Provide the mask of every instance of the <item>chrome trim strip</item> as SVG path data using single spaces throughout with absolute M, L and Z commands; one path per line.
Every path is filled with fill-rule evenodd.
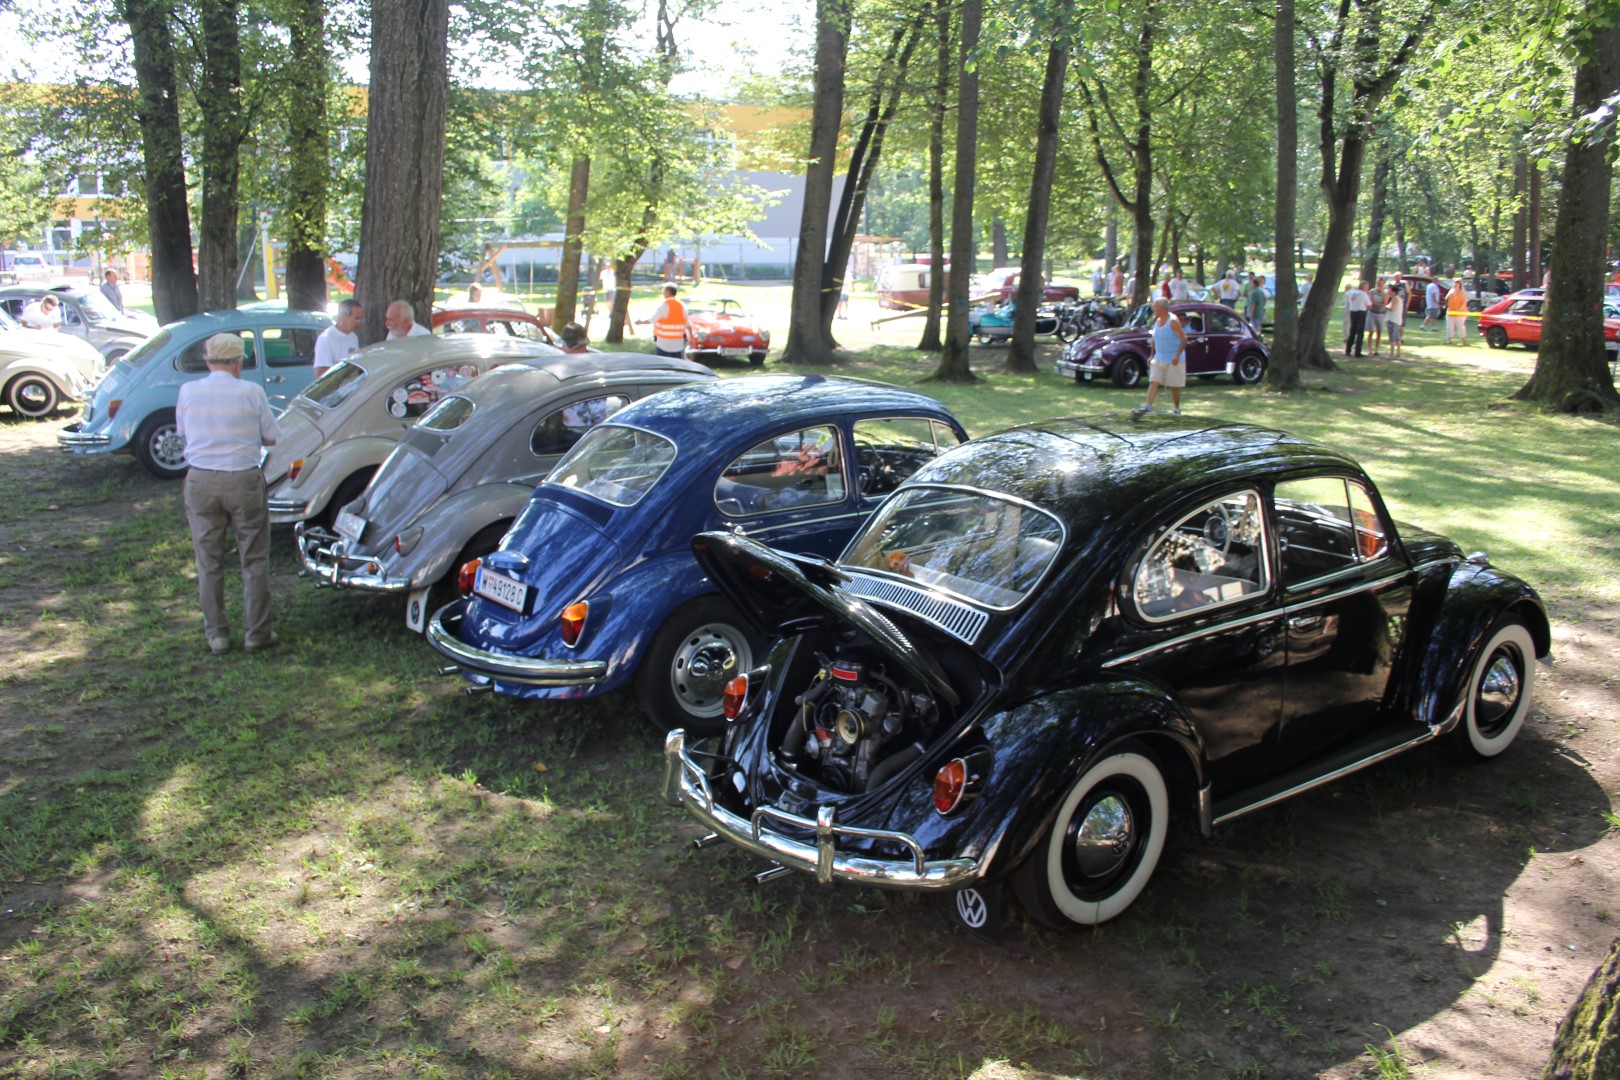
M 551 687 L 589 685 L 605 681 L 608 664 L 604 661 L 587 661 L 571 662 L 525 657 L 479 649 L 464 644 L 445 628 L 442 618 L 445 608 L 432 615 L 427 626 L 426 636 L 430 646 L 462 668 L 462 673 L 532 686 Z M 464 612 L 454 616 L 458 623 L 464 616 Z
M 1298 611 L 1303 611 L 1318 605 L 1397 582 L 1404 575 L 1404 571 L 1296 604 L 1273 609 L 1192 631 L 1104 662 L 1100 667 L 1107 669 L 1131 663 L 1153 653 L 1172 648 L 1205 637 L 1273 618 L 1285 618 Z
M 844 565 L 848 580 L 838 590 L 867 600 L 902 610 L 934 625 L 969 645 L 973 644 L 989 620 L 988 613 L 971 605 L 913 583 L 904 583 L 860 572 Z
M 109 434 L 91 434 L 76 432 L 63 432 L 57 434 L 59 446 L 64 449 L 83 447 L 105 446 L 111 443 L 113 437 Z
M 1410 740 L 1281 792 L 1274 794 L 1252 804 L 1213 818 L 1213 824 L 1219 825 L 1243 815 L 1266 807 L 1390 758 L 1436 738 L 1440 731 L 1431 728 Z
M 308 505 L 308 500 L 303 500 L 283 498 L 272 498 L 266 501 L 269 512 L 274 513 L 302 513 Z
M 970 858 L 927 860 L 920 844 L 906 833 L 836 825 L 834 806 L 821 806 L 814 821 L 769 807 L 758 807 L 747 820 L 716 804 L 701 766 L 685 752 L 685 730 L 677 729 L 666 735 L 663 795 L 671 804 L 683 806 L 711 831 L 734 844 L 789 869 L 812 874 L 823 884 L 840 881 L 911 891 L 943 891 L 959 888 L 979 879 L 981 862 Z M 908 860 L 876 859 L 837 851 L 838 837 L 872 839 L 898 844 L 912 853 Z M 784 822 L 815 834 L 814 843 L 798 841 L 767 829 L 767 818 Z
M 1413 564 L 1411 568 L 1414 573 L 1423 571 L 1432 567 L 1441 566 L 1457 562 L 1458 560 L 1438 558 L 1419 564 Z

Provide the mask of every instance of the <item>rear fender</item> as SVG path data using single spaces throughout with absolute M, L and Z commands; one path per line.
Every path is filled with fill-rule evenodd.
M 922 821 L 935 826 L 923 830 L 946 841 L 937 847 L 932 838 L 925 842 L 933 850 L 979 857 L 986 876 L 1004 877 L 1027 855 L 1047 829 L 1065 792 L 1084 770 L 1122 741 L 1134 739 L 1151 747 L 1165 772 L 1177 813 L 1198 821 L 1198 792 L 1204 781 L 1204 754 L 1197 733 L 1165 691 L 1137 680 L 1111 680 L 1068 689 L 1030 700 L 989 717 L 969 728 L 946 754 L 954 756 L 988 744 L 994 760 L 982 794 L 961 816 L 960 823 L 945 830 L 937 827 L 942 821 L 930 802 L 933 767 L 926 769 L 923 784 L 911 784 L 889 826 L 903 830 Z
M 411 553 L 388 570 L 392 574 L 409 576 L 413 589 L 428 586 L 455 570 L 455 559 L 479 532 L 499 522 L 509 525 L 527 503 L 533 488 L 526 484 L 495 483 L 482 485 L 454 494 L 442 500 L 412 522 L 410 528 L 421 527 L 424 533 Z
M 377 469 L 396 446 L 398 440 L 374 436 L 366 436 L 346 440 L 314 450 L 306 459 L 314 459 L 312 468 L 306 468 L 288 487 L 289 491 L 308 500 L 308 515 L 315 516 L 322 512 L 335 493 L 348 478 L 358 472 Z
M 1550 629 L 1545 610 L 1535 589 L 1517 577 L 1487 565 L 1463 563 L 1453 571 L 1421 653 L 1414 658 L 1415 670 L 1412 700 L 1413 719 L 1432 727 L 1442 726 L 1466 689 L 1469 663 L 1498 619 L 1511 612 L 1525 622 L 1539 658 L 1550 654 Z

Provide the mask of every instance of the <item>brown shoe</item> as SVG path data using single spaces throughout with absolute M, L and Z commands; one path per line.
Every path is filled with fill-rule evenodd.
M 257 642 L 244 642 L 244 651 L 251 653 L 265 650 L 275 647 L 279 642 L 279 637 L 273 630 L 267 639 Z

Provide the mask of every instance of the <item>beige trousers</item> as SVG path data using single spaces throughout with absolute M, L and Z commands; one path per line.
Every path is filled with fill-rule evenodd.
M 227 525 L 235 532 L 244 582 L 244 645 L 268 644 L 271 634 L 269 575 L 270 532 L 265 482 L 259 469 L 223 472 L 192 468 L 184 480 L 184 502 L 197 563 L 199 590 L 206 637 L 211 640 L 230 636 L 224 601 L 225 567 L 225 536 Z

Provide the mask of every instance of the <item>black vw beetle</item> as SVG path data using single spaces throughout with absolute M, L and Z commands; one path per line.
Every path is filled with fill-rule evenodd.
M 728 840 L 789 870 L 888 888 L 954 892 L 955 912 L 971 930 L 995 936 L 1004 884 L 1044 923 L 1095 925 L 1121 914 L 1142 892 L 1159 860 L 1172 814 L 1212 827 L 1432 740 L 1447 739 L 1466 756 L 1494 758 L 1511 744 L 1529 711 L 1535 659 L 1549 652 L 1548 618 L 1534 589 L 1443 537 L 1392 522 L 1367 475 L 1346 455 L 1285 433 L 1229 422 L 1102 416 L 1025 425 L 965 445 L 920 468 L 856 534 L 837 563 L 782 554 L 734 533 L 701 533 L 692 544 L 703 567 L 760 629 L 779 635 L 762 664 L 726 687 L 728 726 L 719 746 L 668 735 L 664 792 L 713 831 L 699 845 Z

